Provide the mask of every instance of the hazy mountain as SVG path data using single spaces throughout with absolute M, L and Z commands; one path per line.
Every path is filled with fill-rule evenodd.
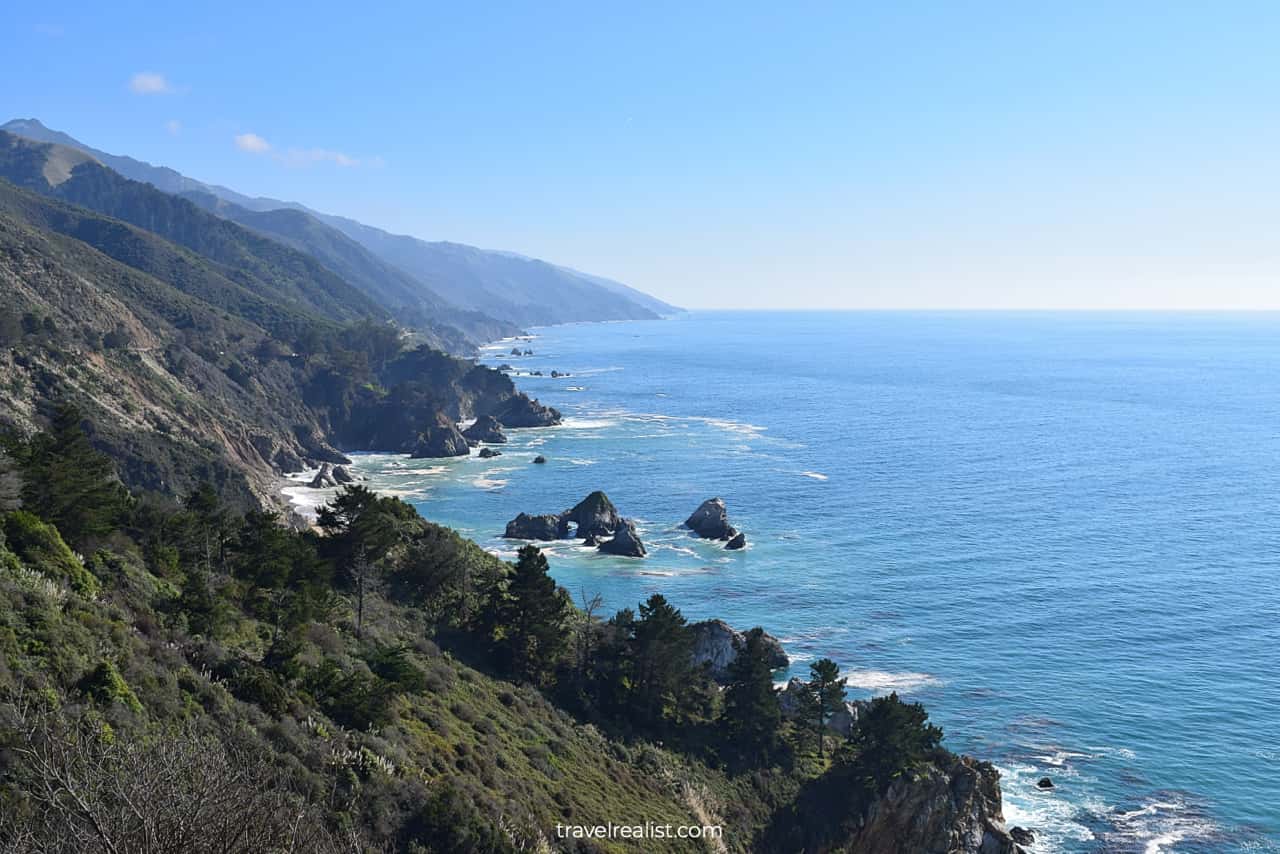
M 278 306 L 301 309 L 335 321 L 348 321 L 363 318 L 390 319 L 391 311 L 320 264 L 316 259 L 204 210 L 186 199 L 165 193 L 151 185 L 127 179 L 97 161 L 64 146 L 33 141 L 0 131 L 0 175 L 14 184 L 46 196 L 64 200 L 151 231 L 226 268 L 227 278 L 245 285 Z
M 130 179 L 150 183 L 163 192 L 179 194 L 206 193 L 251 213 L 287 209 L 305 212 L 359 244 L 384 263 L 396 267 L 426 289 L 460 309 L 478 312 L 519 326 L 579 321 L 653 318 L 679 310 L 624 284 L 514 253 L 486 250 L 450 242 L 431 242 L 388 232 L 344 217 L 316 212 L 298 203 L 251 197 L 221 186 L 199 182 L 170 169 L 96 150 L 63 133 L 47 128 L 36 119 L 12 120 L 0 129 L 32 139 L 80 149 Z M 311 224 L 295 221 L 273 223 L 287 233 L 304 229 L 312 235 L 308 243 L 293 242 L 297 248 L 327 256 L 326 266 L 343 260 L 324 250 L 323 244 L 338 248 L 340 243 Z M 380 287 L 396 289 L 401 286 L 379 274 Z M 349 257 L 349 248 L 342 248 L 338 254 Z M 266 232 L 282 238 L 280 232 L 262 228 Z
M 254 230 L 307 254 L 393 311 L 399 321 L 417 328 L 430 330 L 443 339 L 452 339 L 458 330 L 465 336 L 448 349 L 469 350 L 474 344 L 520 333 L 519 327 L 478 312 L 460 309 L 402 270 L 384 261 L 334 228 L 301 209 L 285 208 L 261 211 L 249 209 L 204 191 L 193 191 L 180 194 L 205 210 Z

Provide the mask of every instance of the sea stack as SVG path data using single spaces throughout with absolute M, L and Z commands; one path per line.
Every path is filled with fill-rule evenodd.
M 685 522 L 684 526 L 702 538 L 734 542 L 740 535 L 737 529 L 729 523 L 725 502 L 719 496 L 704 501 Z M 740 541 L 726 547 L 737 549 L 745 547 L 745 535 Z
M 636 530 L 635 524 L 631 520 L 622 519 L 617 526 L 613 538 L 598 544 L 597 549 L 603 553 L 617 556 L 636 557 L 645 557 L 647 552 Z M 589 534 L 589 538 L 595 537 L 593 534 Z
M 507 438 L 502 431 L 502 424 L 493 415 L 483 415 L 478 417 L 472 425 L 461 433 L 470 442 L 476 442 L 490 444 L 499 444 L 507 442 Z

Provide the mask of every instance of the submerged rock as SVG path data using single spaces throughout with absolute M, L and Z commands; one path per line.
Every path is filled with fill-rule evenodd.
M 1036 784 L 1038 789 L 1046 790 L 1055 788 L 1055 785 L 1049 777 L 1042 777 Z
M 478 457 L 486 459 L 501 456 L 503 452 L 486 447 L 479 450 Z
M 730 550 L 737 550 L 744 549 L 747 544 L 745 534 L 739 532 L 732 536 L 725 545 L 725 549 Z
M 693 633 L 694 642 L 692 656 L 695 665 L 708 664 L 710 676 L 718 682 L 727 678 L 729 665 L 736 659 L 738 646 L 744 642 L 744 635 L 722 620 L 713 619 L 692 624 L 690 628 Z M 764 640 L 769 653 L 769 665 L 774 669 L 788 666 L 790 661 L 781 644 L 774 636 L 765 633 Z
M 502 431 L 502 424 L 491 415 L 482 415 L 470 426 L 461 433 L 469 442 L 481 442 L 489 444 L 499 444 L 507 442 L 507 438 Z
M 716 497 L 704 501 L 685 522 L 684 526 L 695 532 L 698 536 L 706 539 L 729 540 L 736 536 L 738 532 L 729 522 L 725 503 L 722 498 Z
M 521 512 L 516 518 L 508 522 L 503 537 L 509 539 L 554 540 L 560 538 L 560 516 L 556 514 L 530 515 Z
M 597 547 L 600 552 L 617 556 L 644 557 L 647 553 L 632 521 L 620 520 L 613 538 L 599 543 Z
M 411 453 L 411 458 L 438 458 L 469 455 L 470 451 L 466 439 L 451 420 L 442 413 L 437 415 L 435 423 L 429 426 L 419 435 L 418 440 Z
M 535 464 L 543 464 L 547 463 L 546 457 L 542 455 L 536 455 L 532 462 Z

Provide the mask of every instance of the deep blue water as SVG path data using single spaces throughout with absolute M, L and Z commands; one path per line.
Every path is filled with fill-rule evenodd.
M 1003 769 L 1007 817 L 1040 833 L 1035 851 L 1223 851 L 1280 849 L 1280 447 L 1280 316 L 1149 314 L 698 313 L 666 321 L 578 325 L 537 330 L 532 357 L 510 358 L 508 341 L 486 352 L 487 363 L 572 372 L 568 379 L 517 377 L 519 386 L 567 415 L 565 427 L 512 432 L 512 441 L 495 460 L 413 461 L 383 456 L 362 459 L 376 484 L 409 495 L 426 517 L 451 525 L 505 555 L 514 547 L 496 537 L 516 512 L 558 512 L 600 487 L 639 525 L 652 554 L 642 561 L 602 557 L 568 543 L 550 550 L 554 575 L 577 597 L 599 593 L 613 610 L 661 591 L 692 619 L 719 616 L 743 628 L 759 624 L 783 639 L 801 674 L 813 658 L 830 655 L 845 667 L 855 697 L 895 690 L 927 705 L 953 748 L 993 760 Z M 753 545 L 746 553 L 730 554 L 675 527 L 705 498 L 719 494 Z M 1043 794 L 1032 783 L 1046 774 L 1059 786 Z

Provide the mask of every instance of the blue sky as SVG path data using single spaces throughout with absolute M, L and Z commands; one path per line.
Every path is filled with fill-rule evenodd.
M 685 306 L 884 308 L 1280 308 L 1280 50 L 1280 3 L 1145 3 L 533 4 L 258 4 L 13 4 L 0 37 L 6 59 L 0 115 L 36 119 L 107 151 L 131 155 L 252 194 L 292 199 L 398 232 L 519 251 L 618 279 Z

